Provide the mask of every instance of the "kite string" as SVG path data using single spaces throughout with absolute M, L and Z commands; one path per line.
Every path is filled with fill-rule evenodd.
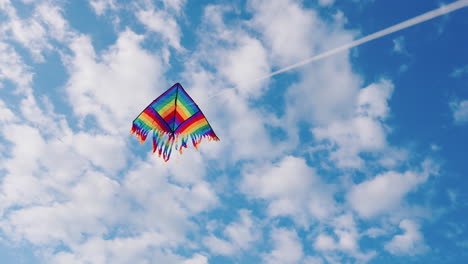
M 331 56 L 335 54 L 352 48 L 399 31 L 449 13 L 468 6 L 468 0 L 459 0 L 450 4 L 442 6 L 438 8 L 402 22 L 379 31 L 353 41 L 349 43 L 301 61 L 270 73 L 254 80 L 256 82 L 269 78 L 282 73 L 305 65 L 318 60 Z M 228 88 L 206 98 L 204 101 L 208 101 L 225 93 L 236 88 Z

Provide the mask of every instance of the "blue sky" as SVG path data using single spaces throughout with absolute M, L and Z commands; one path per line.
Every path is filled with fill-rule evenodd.
M 152 1 L 91 0 L 87 1 L 41 0 L 2 0 L 0 9 L 0 263 L 181 263 L 185 264 L 228 263 L 314 264 L 337 263 L 462 263 L 468 260 L 467 194 L 468 104 L 468 7 L 410 28 L 261 81 L 255 80 L 269 73 L 454 1 L 418 0 L 414 1 L 266 0 L 209 1 L 170 0 Z M 176 82 L 180 82 L 204 112 L 221 141 L 202 143 L 198 151 L 191 147 L 181 155 L 175 153 L 167 164 L 151 152 L 151 142 L 142 145 L 128 133 L 133 119 L 152 100 Z

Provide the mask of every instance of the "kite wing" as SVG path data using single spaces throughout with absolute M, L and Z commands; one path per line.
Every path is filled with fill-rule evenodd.
M 136 134 L 136 137 L 140 139 L 140 143 L 144 142 L 150 132 L 152 132 L 153 146 L 153 153 L 157 151 L 159 156 L 163 156 L 164 161 L 169 161 L 173 146 L 182 153 L 183 148 L 187 148 L 187 143 L 190 138 L 195 149 L 204 137 L 210 140 L 220 141 L 214 132 L 204 115 L 199 108 L 180 84 L 176 83 L 148 106 L 143 111 L 133 122 L 131 134 Z

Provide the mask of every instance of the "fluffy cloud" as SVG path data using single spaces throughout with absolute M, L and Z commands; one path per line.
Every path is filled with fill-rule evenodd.
M 178 14 L 183 9 L 186 3 L 186 0 L 162 0 L 166 8 L 172 9 L 176 11 Z
M 317 127 L 312 130 L 313 134 L 320 140 L 328 140 L 338 148 L 331 153 L 331 158 L 336 161 L 338 166 L 343 167 L 362 168 L 364 161 L 358 154 L 365 152 L 381 152 L 387 148 L 386 135 L 386 131 L 385 126 L 382 121 L 387 117 L 389 111 L 387 101 L 392 94 L 393 86 L 389 81 L 384 80 L 379 83 L 371 85 L 365 88 L 361 89 L 357 98 L 357 106 L 355 109 L 355 116 L 349 119 L 333 121 L 326 126 Z
M 33 75 L 29 72 L 28 68 L 24 63 L 22 59 L 18 54 L 14 48 L 6 43 L 0 42 L 0 81 L 8 80 L 14 83 L 17 87 L 16 91 L 24 92 L 30 89 L 30 83 L 31 85 Z M 0 82 L 0 89 L 3 85 Z
M 207 63 L 215 69 L 219 69 L 214 73 L 220 75 L 226 82 L 223 89 L 232 88 L 242 96 L 257 97 L 262 93 L 263 83 L 255 81 L 258 77 L 269 72 L 270 68 L 267 55 L 268 50 L 262 43 L 243 28 L 241 22 L 234 23 L 234 25 L 226 25 L 223 18 L 233 10 L 228 7 L 215 5 L 205 7 L 204 18 L 200 33 L 201 43 L 196 55 L 194 56 L 198 63 Z M 204 66 L 202 70 L 207 70 Z
M 115 0 L 88 0 L 89 2 L 89 3 L 94 10 L 97 15 L 102 15 L 104 14 L 106 10 L 115 10 L 117 7 L 115 2 L 113 1 Z
M 285 228 L 276 228 L 271 231 L 270 237 L 274 245 L 272 250 L 267 254 L 263 258 L 265 263 L 272 264 L 279 264 L 300 263 L 304 255 L 303 250 L 302 244 L 297 234 L 294 230 L 290 230 Z
M 314 247 L 319 250 L 333 250 L 337 249 L 345 251 L 354 251 L 358 248 L 357 244 L 357 240 L 358 236 L 356 225 L 353 218 L 351 214 L 346 214 L 348 215 L 343 215 L 335 219 L 334 224 L 336 228 L 334 232 L 338 238 L 338 242 L 332 237 L 328 235 L 324 234 L 320 234 L 317 238 L 314 244 Z
M 352 187 L 348 194 L 348 199 L 352 207 L 363 217 L 372 217 L 381 214 L 387 213 L 401 206 L 402 200 L 409 192 L 417 188 L 418 186 L 426 181 L 431 173 L 435 172 L 431 169 L 428 168 L 420 172 L 414 171 L 408 171 L 401 173 L 394 171 L 390 171 L 380 174 L 373 178 L 358 184 Z
M 51 201 L 49 205 L 39 205 L 14 211 L 8 216 L 8 220 L 2 222 L 2 229 L 11 236 L 17 238 L 23 237 L 35 244 L 54 244 L 62 241 L 68 244 L 81 239 L 84 234 L 101 234 L 105 232 L 107 228 L 104 222 L 111 222 L 111 218 L 115 217 L 113 200 L 116 193 L 117 183 L 100 174 L 94 173 L 89 173 L 83 176 L 77 184 L 70 189 L 68 194 L 64 194 L 61 198 L 65 200 L 64 202 Z M 34 202 L 40 202 L 40 199 Z
M 123 184 L 126 197 L 134 207 L 141 209 L 132 212 L 131 222 L 134 226 L 135 231 L 144 232 L 147 230 L 158 230 L 166 237 L 171 238 L 172 242 L 183 242 L 185 233 L 189 230 L 195 228 L 194 223 L 190 222 L 190 217 L 210 208 L 216 205 L 218 201 L 216 195 L 212 189 L 210 184 L 202 180 L 192 184 L 173 184 L 166 171 L 159 169 L 163 164 L 162 161 L 146 163 L 148 162 L 134 164 L 135 168 L 128 173 Z
M 164 11 L 146 10 L 141 10 L 136 14 L 139 21 L 147 27 L 151 31 L 158 33 L 176 50 L 181 51 L 182 47 L 180 43 L 181 34 L 180 29 L 178 24 L 172 16 L 168 13 Z
M 107 227 L 104 223 L 112 223 L 115 218 L 115 197 L 118 186 L 117 182 L 98 172 L 91 170 L 87 159 L 77 153 L 72 144 L 56 139 L 48 140 L 44 139 L 39 130 L 25 125 L 10 125 L 3 128 L 4 137 L 13 144 L 11 148 L 11 157 L 5 160 L 1 167 L 6 170 L 0 190 L 2 198 L 1 208 L 4 217 L 0 223 L 3 232 L 14 239 L 24 238 L 33 243 L 45 245 L 56 244 L 60 242 L 69 243 L 81 240 L 83 235 L 92 233 L 97 234 L 106 232 Z M 94 149 L 99 153 L 99 148 Z
M 385 249 L 391 253 L 397 255 L 416 255 L 422 253 L 428 249 L 424 242 L 423 236 L 419 229 L 419 225 L 415 222 L 411 220 L 405 219 L 400 222 L 400 228 L 405 231 L 403 234 L 397 235 L 392 238 L 392 240 L 385 244 Z
M 353 39 L 353 34 L 349 31 L 343 29 L 343 21 L 337 20 L 330 24 L 325 23 L 319 16 L 315 10 L 303 8 L 299 1 L 289 0 L 275 1 L 274 5 L 267 1 L 256 0 L 248 2 L 250 9 L 254 15 L 251 22 L 253 28 L 258 31 L 265 46 L 269 48 L 269 59 L 272 63 L 272 66 L 283 67 L 342 44 Z M 355 105 L 355 101 L 360 87 L 360 80 L 353 72 L 346 52 L 306 66 L 298 70 L 299 76 L 299 81 L 288 88 L 285 96 L 287 104 L 287 121 L 288 127 L 294 127 L 298 121 L 303 120 L 310 122 L 326 122 L 339 119 L 351 112 Z
M 251 170 L 245 173 L 243 179 L 241 187 L 243 191 L 248 197 L 264 199 L 268 201 L 268 214 L 273 217 L 278 216 L 289 216 L 298 223 L 305 226 L 309 225 L 312 221 L 318 219 L 323 220 L 330 216 L 336 209 L 332 187 L 323 183 L 314 169 L 308 166 L 303 159 L 289 156 L 278 163 L 259 167 Z
M 5 122 L 13 121 L 14 119 L 14 113 L 6 106 L 4 101 L 0 100 L 0 124 L 7 123 Z
M 75 147 L 78 154 L 88 158 L 92 163 L 92 164 L 109 172 L 116 172 L 125 167 L 126 163 L 126 155 L 124 154 L 125 144 L 124 140 L 122 138 L 109 135 L 101 134 L 94 135 L 81 132 L 74 135 L 72 141 L 72 143 Z
M 45 258 L 58 263 L 65 261 L 80 263 L 90 261 L 97 263 L 115 262 L 124 263 L 130 260 L 167 259 L 167 263 L 206 263 L 207 257 L 195 254 L 192 258 L 183 258 L 171 252 L 171 248 L 185 241 L 185 234 L 196 226 L 191 217 L 217 204 L 217 198 L 209 183 L 202 180 L 203 174 L 193 178 L 181 177 L 187 173 L 172 165 L 161 171 L 162 162 L 137 162 L 131 172 L 124 172 L 124 180 L 119 181 L 118 171 L 125 167 L 124 144 L 113 141 L 120 138 L 115 136 L 93 135 L 80 132 L 75 134 L 67 133 L 60 138 L 43 136 L 41 129 L 7 122 L 1 124 L 2 137 L 11 143 L 10 156 L 2 159 L 0 166 L 6 173 L 0 186 L 2 219 L 0 225 L 1 230 L 9 239 L 18 240 L 24 239 L 36 245 L 54 247 L 62 243 L 72 251 L 68 252 L 58 251 L 53 255 L 44 255 Z M 226 229 L 236 243 L 241 244 L 246 241 L 232 232 L 242 231 L 242 224 L 249 220 L 243 219 L 239 224 L 234 224 Z M 114 229 L 118 230 L 121 225 L 129 226 L 123 238 L 118 233 L 111 235 Z M 164 247 L 168 249 L 164 252 L 151 250 L 152 247 Z M 179 180 L 180 184 L 175 184 L 169 177 Z M 110 240 L 103 237 L 114 236 Z
M 267 44 L 276 63 L 281 66 L 293 63 L 304 58 L 309 57 L 312 53 L 311 46 L 311 36 L 310 32 L 314 32 L 316 23 L 321 23 L 318 18 L 316 13 L 312 10 L 303 9 L 299 1 L 291 0 L 282 0 L 273 2 L 262 0 L 253 0 L 248 2 L 248 6 L 253 13 L 252 25 L 258 32 L 262 32 L 263 41 Z
M 71 105 L 75 114 L 83 120 L 88 116 L 94 117 L 102 130 L 111 133 L 127 132 L 130 124 L 133 119 L 151 100 L 157 96 L 158 92 L 154 87 L 164 87 L 155 83 L 161 84 L 163 70 L 160 58 L 141 48 L 140 43 L 143 37 L 129 30 L 120 33 L 115 45 L 111 46 L 102 56 L 96 55 L 89 37 L 81 36 L 74 39 L 70 46 L 74 56 L 67 56 L 63 58 L 69 72 L 70 77 L 66 86 L 66 91 Z
M 38 62 L 44 62 L 44 52 L 55 49 L 51 40 L 56 40 L 61 42 L 68 41 L 75 33 L 69 27 L 67 21 L 63 18 L 60 6 L 51 1 L 39 1 L 32 4 L 33 12 L 31 16 L 26 18 L 22 18 L 18 15 L 16 10 L 10 1 L 4 1 L 2 6 L 0 6 L 0 12 L 3 11 L 7 17 L 7 22 L 0 25 L 0 31 L 2 35 L 1 39 L 11 39 L 19 43 L 25 48 L 29 50 L 34 59 Z
M 60 252 L 52 256 L 48 256 L 52 263 L 78 263 L 113 263 L 122 264 L 131 262 L 142 263 L 150 263 L 156 259 L 164 263 L 173 264 L 208 264 L 207 257 L 200 254 L 195 254 L 190 257 L 183 257 L 178 255 L 167 249 L 163 251 L 160 247 L 164 240 L 160 235 L 152 233 L 148 233 L 137 237 L 125 238 L 117 238 L 109 240 L 100 238 L 91 238 L 85 243 L 72 247 L 72 249 L 76 254 L 65 252 Z
M 343 252 L 361 262 L 366 262 L 373 258 L 376 254 L 376 252 L 372 251 L 364 253 L 360 250 L 359 241 L 361 234 L 359 233 L 355 219 L 351 213 L 346 213 L 336 217 L 331 221 L 330 226 L 333 230 L 333 236 L 324 232 L 319 234 L 316 238 L 313 245 L 316 250 L 322 252 L 326 259 L 338 262 L 342 262 L 342 255 L 339 253 Z
M 246 36 L 242 36 L 238 41 L 236 48 L 229 52 L 225 58 L 221 62 L 221 74 L 238 89 L 240 95 L 245 96 L 255 97 L 259 96 L 261 90 L 252 88 L 259 85 L 253 84 L 259 76 L 263 76 L 269 72 L 270 68 L 267 58 L 267 51 L 259 41 L 253 38 Z
M 238 253 L 240 250 L 244 250 L 248 248 L 254 242 L 259 239 L 259 227 L 257 223 L 256 224 L 257 219 L 251 216 L 251 212 L 246 210 L 240 210 L 239 213 L 240 218 L 238 222 L 234 222 L 225 227 L 223 234 L 226 238 L 226 240 L 217 237 L 213 235 L 209 236 L 204 239 L 204 244 L 215 254 L 231 256 Z

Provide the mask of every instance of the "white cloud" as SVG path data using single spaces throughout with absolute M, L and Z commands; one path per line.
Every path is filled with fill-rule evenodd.
M 372 84 L 365 88 L 361 89 L 359 94 L 358 101 L 358 113 L 361 115 L 375 118 L 384 119 L 389 116 L 389 110 L 388 101 L 391 97 L 393 92 L 394 87 L 392 83 L 388 80 L 384 79 L 377 83 Z
M 25 47 L 29 49 L 33 56 L 37 61 L 43 61 L 44 59 L 42 54 L 43 50 L 47 50 L 52 49 L 46 38 L 46 30 L 38 21 L 31 19 L 28 21 L 21 20 L 14 16 L 13 17 L 9 24 L 6 26 L 8 31 L 12 36 L 12 38 L 21 43 Z
M 48 2 L 44 2 L 36 7 L 34 17 L 42 23 L 47 29 L 47 33 L 49 38 L 55 39 L 62 42 L 67 42 L 71 40 L 71 38 L 75 36 L 76 32 L 70 28 L 67 20 L 62 15 L 63 11 L 61 7 L 55 4 Z
M 183 185 L 173 184 L 164 168 L 165 163 L 159 160 L 154 161 L 153 157 L 149 155 L 150 162 L 139 162 L 135 163 L 123 182 L 124 194 L 126 199 L 130 200 L 133 205 L 140 209 L 129 213 L 132 215 L 129 220 L 136 232 L 145 232 L 148 230 L 157 230 L 165 237 L 171 238 L 174 243 L 179 243 L 185 240 L 185 233 L 196 228 L 195 224 L 190 220 L 190 217 L 213 207 L 217 205 L 218 199 L 210 184 L 202 180 L 200 180 L 193 184 L 185 184 Z
M 56 40 L 60 42 L 67 42 L 74 36 L 75 32 L 70 29 L 67 21 L 62 15 L 62 8 L 59 3 L 51 1 L 37 1 L 30 7 L 34 9 L 31 15 L 25 18 L 18 16 L 17 11 L 10 1 L 2 1 L 3 6 L 0 6 L 0 13 L 3 9 L 7 18 L 6 22 L 0 25 L 0 39 L 13 40 L 20 44 L 29 51 L 36 62 L 45 62 L 44 54 L 57 49 L 51 41 Z
M 314 242 L 314 247 L 319 250 L 325 251 L 326 250 L 334 250 L 336 247 L 336 243 L 334 238 L 328 235 L 324 234 L 320 234 L 316 239 L 315 244 Z
M 15 119 L 15 116 L 13 112 L 6 106 L 4 101 L 0 100 L 0 125 L 2 125 L 4 123 L 12 121 Z
M 310 57 L 313 47 L 310 42 L 315 23 L 320 23 L 316 13 L 312 10 L 303 9 L 299 1 L 291 0 L 266 1 L 264 0 L 250 0 L 247 4 L 254 15 L 251 24 L 258 32 L 262 32 L 262 37 L 264 41 L 268 46 L 275 61 L 279 66 L 292 63 L 304 58 Z
M 61 244 L 69 248 L 70 252 L 57 251 L 52 255 L 44 255 L 45 259 L 59 263 L 107 262 L 122 263 L 135 260 L 148 261 L 158 259 L 170 263 L 208 263 L 205 256 L 197 254 L 190 258 L 184 258 L 172 253 L 170 249 L 152 251 L 152 247 L 171 247 L 185 241 L 185 233 L 196 226 L 191 217 L 217 204 L 217 198 L 210 185 L 202 180 L 205 172 L 199 154 L 186 163 L 203 169 L 194 169 L 189 166 L 167 165 L 165 170 L 160 170 L 162 163 L 154 164 L 141 163 L 143 168 L 149 168 L 142 176 L 137 169 L 128 174 L 123 170 L 126 166 L 127 155 L 124 150 L 128 148 L 125 138 L 114 131 L 125 130 L 125 137 L 129 129 L 117 123 L 128 125 L 141 108 L 159 92 L 152 89 L 158 77 L 159 59 L 139 47 L 141 37 L 129 31 L 122 33 L 117 43 L 101 56 L 95 54 L 90 39 L 84 36 L 72 37 L 71 46 L 74 56 L 61 53 L 71 75 L 66 87 L 69 95 L 76 96 L 77 113 L 82 109 L 84 114 L 103 116 L 102 120 L 108 119 L 108 133 L 97 131 L 72 131 L 64 117 L 56 114 L 47 99 L 43 100 L 44 110 L 32 94 L 26 93 L 20 100 L 20 112 L 14 113 L 1 102 L 0 107 L 2 114 L 1 136 L 9 143 L 9 155 L 0 161 L 0 168 L 5 172 L 0 187 L 0 208 L 3 215 L 0 226 L 6 238 L 16 240 L 23 239 L 49 249 Z M 103 236 L 123 223 L 131 230 L 131 235 L 121 239 L 117 233 L 115 238 L 103 240 Z M 10 69 L 1 77 L 25 81 L 24 86 L 30 85 L 27 78 Z M 155 186 L 151 184 L 155 171 L 160 171 L 159 180 Z M 16 59 L 17 68 L 25 72 L 19 56 L 9 56 Z M 132 202 L 143 211 L 130 212 Z M 140 99 L 132 111 L 128 105 L 136 103 L 128 98 Z M 79 108 L 83 99 L 91 109 Z M 129 117 L 119 119 L 119 113 L 129 112 Z M 7 46 L 1 46 L 14 55 L 14 50 Z M 101 109 L 109 109 L 103 114 Z
M 117 7 L 114 1 L 115 0 L 88 0 L 89 2 L 89 3 L 94 10 L 97 15 L 103 15 L 108 9 L 111 10 L 115 10 Z
M 333 214 L 336 209 L 331 186 L 324 184 L 313 168 L 308 167 L 303 159 L 289 156 L 275 164 L 260 166 L 244 173 L 241 188 L 248 197 L 264 199 L 268 201 L 268 213 L 271 217 L 280 216 L 288 216 L 301 225 L 308 226 L 314 220 L 323 220 Z
M 358 117 L 345 122 L 336 122 L 325 128 L 317 128 L 313 129 L 313 133 L 320 140 L 331 139 L 334 143 L 338 145 L 338 150 L 331 153 L 331 158 L 336 161 L 338 166 L 343 167 L 359 168 L 362 167 L 364 162 L 358 154 L 362 152 L 370 152 L 383 150 L 386 145 L 385 133 L 383 128 L 379 122 L 365 117 Z
M 253 15 L 251 22 L 252 27 L 259 32 L 265 47 L 269 49 L 269 59 L 275 67 L 280 67 L 294 63 L 303 59 L 338 46 L 350 41 L 354 38 L 353 33 L 344 29 L 344 19 L 337 19 L 331 23 L 327 23 L 320 19 L 315 10 L 304 8 L 299 1 L 289 0 L 276 1 L 272 4 L 268 1 L 253 0 L 248 2 L 249 7 Z M 285 122 L 289 127 L 295 127 L 297 123 L 302 120 L 315 124 L 323 122 L 328 122 L 347 117 L 354 109 L 361 82 L 357 75 L 353 73 L 347 52 L 345 52 L 306 66 L 298 70 L 299 74 L 299 82 L 288 88 L 285 96 L 287 104 L 287 114 Z M 290 136 L 294 137 L 295 131 L 291 131 Z
M 343 250 L 352 252 L 358 250 L 358 238 L 359 238 L 355 222 L 353 216 L 350 214 L 347 214 L 340 216 L 335 219 L 335 233 L 338 237 L 338 247 Z
M 304 256 L 303 251 L 303 247 L 301 242 L 297 234 L 294 230 L 290 230 L 285 228 L 276 228 L 272 230 L 270 235 L 274 245 L 272 250 L 267 254 L 263 258 L 265 263 L 272 264 L 295 264 L 300 262 Z
M 365 235 L 371 238 L 374 238 L 382 236 L 388 234 L 388 230 L 387 230 L 383 228 L 372 227 L 365 231 L 364 235 Z
M 226 25 L 224 22 L 224 15 L 233 10 L 225 6 L 212 5 L 205 8 L 203 20 L 203 25 L 200 31 L 201 43 L 200 48 L 194 58 L 200 62 L 206 62 L 216 69 L 218 74 L 229 83 L 224 84 L 224 90 L 229 90 L 233 85 L 240 95 L 252 98 L 257 97 L 262 93 L 263 83 L 256 81 L 257 78 L 269 72 L 270 68 L 268 57 L 268 49 L 256 38 L 247 30 L 243 27 L 243 23 L 239 22 L 232 25 Z
M 256 223 L 257 219 L 251 216 L 251 212 L 246 210 L 240 210 L 239 213 L 240 218 L 239 221 L 231 223 L 224 229 L 223 233 L 226 238 L 226 240 L 217 237 L 213 235 L 208 236 L 204 239 L 204 243 L 210 250 L 212 252 L 216 254 L 230 256 L 237 254 L 242 250 L 245 250 L 250 247 L 252 243 L 259 239 L 260 234 L 258 224 Z
M 331 159 L 336 161 L 337 165 L 341 167 L 362 168 L 364 161 L 358 154 L 365 152 L 382 152 L 387 149 L 386 134 L 386 130 L 383 121 L 388 115 L 389 110 L 387 101 L 389 100 L 393 90 L 393 84 L 386 80 L 383 80 L 379 83 L 373 84 L 360 90 L 357 99 L 357 107 L 355 108 L 354 117 L 348 119 L 332 121 L 325 125 L 317 127 L 312 129 L 313 134 L 318 140 L 329 141 L 338 148 L 330 154 Z
M 29 120 L 21 118 L 24 113 L 16 113 L 16 122 L 1 127 L 1 137 L 11 144 L 8 157 L 2 158 L 0 166 L 6 173 L 3 178 L 0 188 L 1 203 L 0 207 L 3 217 L 0 223 L 1 230 L 11 239 L 18 240 L 23 238 L 35 244 L 52 245 L 62 242 L 69 243 L 81 240 L 83 235 L 104 233 L 107 229 L 106 223 L 112 223 L 116 213 L 114 196 L 118 187 L 117 183 L 101 173 L 92 170 L 86 157 L 79 154 L 73 142 L 73 136 L 64 119 L 59 116 L 53 114 L 46 116 L 36 104 L 33 97 L 29 96 L 22 102 L 28 102 L 28 107 L 35 109 L 34 126 L 26 125 Z M 115 157 L 122 154 L 123 146 L 113 145 L 103 152 L 102 144 L 99 139 L 94 142 L 94 150 L 96 154 L 112 153 L 109 158 Z M 57 131 L 46 136 L 43 131 L 56 127 L 49 124 L 53 121 L 59 123 Z M 119 160 L 114 160 L 114 166 L 118 167 Z M 105 166 L 97 162 L 95 166 Z M 56 137 L 59 133 L 60 138 Z
M 7 172 L 0 187 L 0 194 L 2 198 L 1 208 L 3 211 L 15 206 L 39 205 L 48 207 L 52 202 L 63 199 L 67 200 L 69 196 L 68 188 L 72 188 L 77 179 L 91 172 L 90 167 L 92 161 L 96 167 L 113 172 L 125 165 L 124 150 L 125 145 L 105 136 L 94 137 L 83 133 L 76 136 L 72 133 L 65 120 L 52 114 L 45 118 L 43 111 L 36 111 L 37 119 L 33 126 L 22 124 L 8 124 L 2 127 L 1 134 L 6 141 L 11 143 L 8 157 L 1 161 L 2 167 Z M 25 122 L 20 113 L 16 113 L 15 123 Z M 85 145 L 86 140 L 93 141 L 92 153 Z M 39 109 L 32 99 L 28 107 Z M 58 125 L 50 125 L 54 120 Z M 46 134 L 52 127 L 54 131 Z M 90 160 L 88 160 L 87 154 L 90 154 Z M 106 156 L 109 160 L 102 158 Z
M 267 57 L 267 50 L 262 46 L 261 42 L 253 38 L 245 36 L 241 36 L 238 40 L 238 46 L 231 51 L 227 52 L 227 56 L 222 58 L 220 73 L 238 89 L 239 93 L 243 96 L 250 97 L 250 98 L 259 96 L 261 92 L 259 88 L 255 89 L 258 85 L 253 84 L 258 77 L 269 73 L 270 67 Z
M 182 264 L 208 264 L 208 260 L 207 257 L 199 254 L 195 254 L 193 257 L 193 258 L 185 260 Z
M 89 173 L 80 179 L 80 182 L 71 188 L 69 194 L 64 194 L 63 197 L 66 201 L 62 203 L 55 201 L 48 205 L 40 205 L 17 210 L 8 215 L 8 220 L 1 223 L 3 231 L 16 238 L 22 236 L 34 244 L 43 244 L 56 243 L 60 241 L 67 243 L 78 241 L 86 234 L 102 234 L 108 229 L 104 222 L 108 222 L 114 217 L 115 213 L 113 201 L 116 193 L 117 183 L 100 174 L 94 173 Z
M 391 253 L 395 255 L 408 255 L 413 256 L 424 252 L 429 248 L 425 245 L 423 236 L 419 229 L 419 225 L 415 222 L 411 220 L 405 219 L 400 222 L 400 228 L 405 232 L 402 234 L 394 236 L 392 240 L 385 244 L 385 249 Z
M 251 216 L 251 212 L 246 210 L 240 210 L 239 213 L 240 217 L 239 222 L 233 223 L 227 226 L 224 232 L 227 237 L 229 237 L 232 242 L 240 248 L 245 249 L 253 242 L 259 238 L 258 227 L 256 223 L 257 219 Z
M 180 43 L 181 35 L 181 31 L 179 26 L 177 22 L 174 17 L 165 11 L 159 10 L 140 10 L 136 15 L 139 21 L 147 27 L 151 31 L 159 33 L 168 43 L 171 46 L 178 51 L 182 51 L 183 49 Z
M 200 254 L 195 254 L 189 258 L 176 255 L 173 250 L 166 248 L 162 250 L 161 246 L 168 242 L 166 238 L 162 237 L 158 233 L 148 232 L 138 236 L 109 239 L 105 239 L 94 237 L 90 238 L 84 243 L 78 245 L 74 245 L 72 249 L 75 254 L 70 252 L 61 252 L 55 255 L 49 256 L 53 263 L 70 263 L 74 264 L 85 263 L 114 263 L 118 264 L 133 263 L 151 263 L 155 260 L 170 264 L 204 264 L 208 263 L 206 257 Z
M 64 61 L 70 74 L 70 77 L 66 86 L 66 91 L 74 112 L 83 120 L 88 116 L 96 118 L 99 127 L 109 133 L 128 133 L 130 123 L 140 112 L 148 104 L 164 89 L 164 82 L 161 82 L 163 69 L 159 58 L 140 47 L 142 36 L 136 34 L 129 30 L 120 33 L 116 43 L 112 46 L 101 56 L 96 55 L 90 40 L 87 36 L 81 36 L 74 39 L 70 46 L 74 56 L 65 56 Z M 153 87 L 159 87 L 159 91 Z
M 237 251 L 237 250 L 233 244 L 228 241 L 219 238 L 213 235 L 204 238 L 203 242 L 210 250 L 213 254 L 218 255 L 230 256 L 234 255 Z
M 450 103 L 450 106 L 452 110 L 453 114 L 453 118 L 456 124 L 462 124 L 468 122 L 468 100 L 464 100 L 462 101 L 454 101 Z
M 373 251 L 365 253 L 361 252 L 359 246 L 359 240 L 361 236 L 359 233 L 355 219 L 352 214 L 348 213 L 336 217 L 329 223 L 333 230 L 333 236 L 323 232 L 319 234 L 315 240 L 313 245 L 316 250 L 320 251 L 329 258 L 340 259 L 334 252 L 343 252 L 362 262 L 367 262 L 377 254 Z
M 360 82 L 358 76 L 353 74 L 352 70 L 346 55 L 339 54 L 328 59 L 309 66 L 302 69 L 301 74 L 303 77 L 300 83 L 291 87 L 287 92 L 286 96 L 288 105 L 288 114 L 290 119 L 297 120 L 304 120 L 311 123 L 320 124 L 326 124 L 338 120 L 348 119 L 353 115 L 357 102 L 357 98 L 359 94 Z
M 33 95 L 28 93 L 26 96 L 21 99 L 19 104 L 20 112 L 24 120 L 37 127 L 41 132 L 48 136 L 52 135 L 58 137 L 70 133 L 70 129 L 67 124 L 64 116 L 53 113 L 53 107 L 47 97 L 43 97 L 42 103 L 43 103 L 45 109 L 41 108 Z
M 71 140 L 76 149 L 77 153 L 89 159 L 95 166 L 100 167 L 110 172 L 114 172 L 124 168 L 126 164 L 126 156 L 124 150 L 126 147 L 123 138 L 107 135 L 100 134 L 94 135 L 81 132 L 74 135 Z
M 39 183 L 39 179 L 34 176 L 34 172 L 39 171 L 39 166 L 37 159 L 44 153 L 45 143 L 37 130 L 28 126 L 22 125 L 11 125 L 2 127 L 2 134 L 3 138 L 15 144 L 10 150 L 9 155 L 13 158 L 9 158 L 2 159 L 1 167 L 7 171 L 7 175 L 3 177 L 0 194 L 2 198 L 0 205 L 1 211 L 5 211 L 9 207 L 13 205 L 27 205 L 33 203 L 50 202 L 53 198 L 45 192 L 45 187 Z
M 367 218 L 390 212 L 401 206 L 402 200 L 407 194 L 415 189 L 421 184 L 425 182 L 428 178 L 430 173 L 434 173 L 430 169 L 426 169 L 422 172 L 408 171 L 402 173 L 391 171 L 380 174 L 373 178 L 353 186 L 350 190 L 347 197 L 352 207 L 363 217 Z
M 14 83 L 17 87 L 17 91 L 24 92 L 29 90 L 32 80 L 33 74 L 29 72 L 29 67 L 25 65 L 22 59 L 13 47 L 5 43 L 0 42 L 0 81 L 8 80 Z M 0 83 L 0 88 L 2 88 L 2 83 Z
M 166 8 L 168 8 L 172 9 L 178 13 L 183 9 L 186 3 L 186 0 L 162 0 Z
M 210 185 L 202 180 L 185 180 L 183 185 L 174 184 L 169 178 L 172 173 L 173 177 L 181 172 L 169 166 L 164 170 L 160 170 L 164 163 L 155 163 L 137 162 L 129 174 L 125 173 L 121 183 L 117 182 L 116 169 L 122 168 L 124 144 L 112 141 L 122 139 L 115 136 L 93 135 L 82 132 L 75 134 L 65 133 L 60 139 L 56 138 L 46 139 L 38 128 L 7 123 L 2 129 L 2 136 L 12 144 L 10 157 L 1 161 L 0 166 L 6 173 L 0 186 L 0 208 L 3 214 L 0 226 L 7 238 L 15 240 L 24 239 L 36 245 L 52 248 L 61 243 L 70 249 L 70 252 L 58 251 L 52 255 L 44 255 L 45 259 L 59 263 L 81 263 L 91 261 L 97 263 L 126 263 L 130 260 L 148 261 L 152 259 L 162 259 L 169 263 L 206 263 L 207 258 L 201 255 L 195 255 L 191 258 L 183 258 L 171 253 L 170 248 L 164 251 L 154 250 L 154 248 L 173 247 L 186 241 L 185 234 L 196 227 L 191 217 L 217 204 L 217 198 Z M 122 224 L 128 227 L 130 233 L 120 237 L 118 232 L 113 239 L 103 239 L 113 228 L 119 228 Z M 94 166 L 103 168 L 108 176 L 96 171 Z M 234 241 L 243 241 L 232 235 Z M 36 126 L 45 126 L 40 121 Z M 92 151 L 87 145 L 93 145 Z M 139 208 L 133 211 L 132 206 Z

